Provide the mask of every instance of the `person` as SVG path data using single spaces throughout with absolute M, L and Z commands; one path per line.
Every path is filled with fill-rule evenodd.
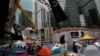
M 34 43 L 33 49 L 34 47 L 34 55 L 37 55 L 38 52 L 41 48 L 42 47 L 37 44 L 39 43 L 34 42 L 33 45 Z
M 76 43 L 77 42 L 73 42 L 73 51 L 76 53 L 78 53 L 78 49 Z
M 34 49 L 32 45 L 27 45 L 29 46 L 27 50 L 28 54 L 30 55 L 34 55 Z
M 65 35 L 62 35 L 60 38 L 60 42 L 61 44 L 65 44 Z
M 67 47 L 68 52 L 69 51 L 73 51 L 73 43 L 72 42 L 68 42 Z

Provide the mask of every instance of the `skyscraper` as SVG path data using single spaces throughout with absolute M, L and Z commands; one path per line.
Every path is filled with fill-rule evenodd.
M 35 3 L 34 5 L 34 0 L 21 0 L 20 3 L 24 9 L 28 12 L 29 16 L 33 19 L 34 22 L 34 10 L 35 6 L 34 8 Z M 29 22 L 28 21 L 29 20 L 25 19 L 24 18 L 27 18 L 23 16 L 25 15 L 22 15 L 21 11 L 18 9 L 17 8 L 16 15 L 16 22 L 19 23 L 20 21 L 21 24 L 30 25 L 26 23 Z M 25 23 L 22 21 L 25 20 L 26 20 L 27 22 Z M 24 20 L 21 20 L 22 17 L 23 19 Z M 19 19 L 19 18 L 20 18 L 21 19 Z M 23 23 L 22 23 L 22 22 L 23 22 Z
M 100 0 L 81 0 L 81 4 L 84 12 L 83 11 L 85 18 L 86 24 L 88 28 L 99 28 L 100 26 L 100 15 L 99 17 L 100 13 L 100 4 L 97 2 L 100 2 Z
M 20 12 L 19 19 L 20 19 L 19 22 L 20 24 L 26 27 L 31 27 L 31 26 L 27 18 L 21 13 Z M 32 18 L 32 12 L 27 10 L 26 10 L 29 16 Z
M 49 12 L 46 11 L 41 5 L 36 2 L 35 3 L 35 23 L 39 31 L 39 35 L 41 38 L 41 40 L 44 40 L 49 39 L 50 36 L 48 36 L 48 32 L 46 32 L 46 27 L 47 29 L 48 25 L 50 25 L 49 21 L 50 15 L 49 17 Z
M 76 27 L 80 27 L 81 25 L 80 21 L 78 8 L 77 1 L 75 0 L 66 0 L 65 12 L 69 17 L 69 21 L 63 24 L 68 24 L 68 26 Z

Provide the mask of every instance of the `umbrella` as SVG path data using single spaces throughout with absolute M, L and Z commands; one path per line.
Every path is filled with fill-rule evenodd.
M 18 41 L 14 43 L 16 47 L 22 47 L 27 46 L 25 42 L 19 41 Z
M 52 51 L 58 48 L 61 48 L 57 46 L 53 46 L 52 49 Z
M 99 48 L 98 48 L 94 45 L 88 45 L 85 49 L 83 53 L 84 55 L 85 56 L 100 56 L 100 52 Z
M 52 45 L 51 44 L 49 45 L 45 45 L 47 48 L 52 49 Z
M 62 48 L 58 47 L 56 48 L 52 51 L 52 55 L 55 55 L 61 53 L 61 49 Z
M 25 43 L 28 45 L 32 45 L 33 43 L 34 42 L 30 40 L 26 40 Z
M 51 56 L 52 52 L 49 48 L 45 47 L 41 47 L 43 48 L 39 50 L 38 55 L 41 56 Z

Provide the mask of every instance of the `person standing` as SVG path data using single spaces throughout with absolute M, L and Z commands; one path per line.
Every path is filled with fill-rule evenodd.
M 60 38 L 61 50 L 61 54 L 63 54 L 65 50 L 65 35 L 62 35 Z
M 73 51 L 76 53 L 78 53 L 78 48 L 75 41 L 74 43 L 73 41 Z

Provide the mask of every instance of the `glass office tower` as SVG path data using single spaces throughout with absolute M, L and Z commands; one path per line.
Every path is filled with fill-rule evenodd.
M 85 18 L 86 24 L 88 28 L 99 28 L 100 26 L 100 3 L 99 5 L 100 0 L 81 0 L 81 3 L 83 11 Z

